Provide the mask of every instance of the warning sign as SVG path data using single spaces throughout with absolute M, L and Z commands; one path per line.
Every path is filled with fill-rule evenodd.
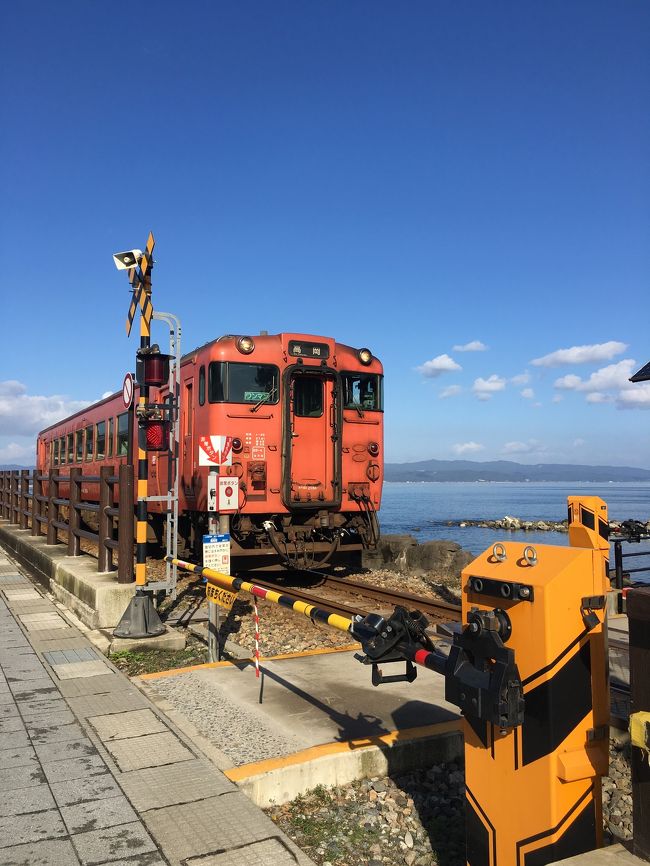
M 235 476 L 228 476 L 224 477 L 219 477 L 218 484 L 218 509 L 220 513 L 234 512 L 238 510 L 239 494 L 239 479 Z
M 230 534 L 207 534 L 203 536 L 203 566 L 224 574 L 230 574 Z
M 206 596 L 208 600 L 217 604 L 227 610 L 231 610 L 238 595 L 222 588 L 207 584 L 206 589 Z
M 232 465 L 232 437 L 228 436 L 201 436 L 199 439 L 199 466 L 209 466 Z

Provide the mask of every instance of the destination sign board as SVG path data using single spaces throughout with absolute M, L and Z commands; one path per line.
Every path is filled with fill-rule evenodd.
M 329 345 L 322 343 L 315 343 L 291 340 L 288 347 L 289 355 L 296 357 L 315 358 L 313 359 L 325 360 L 329 358 Z

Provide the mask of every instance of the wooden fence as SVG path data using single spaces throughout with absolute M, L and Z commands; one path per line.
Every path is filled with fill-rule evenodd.
M 68 556 L 81 556 L 80 542 L 83 538 L 98 544 L 98 572 L 114 571 L 113 551 L 118 550 L 118 583 L 130 583 L 134 580 L 133 571 L 133 466 L 120 464 L 118 476 L 112 466 L 101 467 L 99 476 L 84 475 L 81 467 L 71 468 L 68 474 L 52 471 L 45 475 L 31 470 L 0 471 L 0 516 L 24 530 L 31 529 L 31 536 L 46 536 L 48 545 L 59 544 L 59 531 L 67 532 Z M 82 512 L 96 513 L 98 517 L 98 532 L 82 527 Z M 98 487 L 98 498 L 92 501 L 82 499 L 83 484 Z M 67 488 L 68 498 L 64 498 L 59 494 Z M 62 508 L 67 508 L 67 521 L 63 517 Z M 114 538 L 117 518 L 117 540 Z

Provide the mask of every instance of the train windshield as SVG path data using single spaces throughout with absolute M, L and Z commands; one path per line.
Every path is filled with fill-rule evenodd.
M 369 411 L 383 411 L 383 377 L 377 374 L 344 372 L 341 374 L 343 393 L 343 408 Z
M 279 369 L 274 365 L 233 362 L 211 362 L 208 371 L 208 398 L 210 403 L 228 402 L 233 403 L 251 403 L 256 404 L 261 402 L 273 404 L 278 402 Z

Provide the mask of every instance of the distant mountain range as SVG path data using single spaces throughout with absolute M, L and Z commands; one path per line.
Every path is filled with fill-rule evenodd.
M 10 470 L 12 471 L 26 469 L 26 468 L 33 469 L 35 466 L 29 466 L 29 467 L 21 465 L 15 464 L 0 464 L 0 471 L 6 471 Z
M 562 464 L 540 464 L 530 465 L 507 461 L 480 462 L 463 460 L 436 460 L 433 459 L 410 463 L 386 463 L 385 468 L 385 480 L 397 482 L 499 481 L 510 482 L 539 482 L 543 481 L 566 482 L 635 482 L 650 481 L 650 470 L 628 467 L 598 466 Z

